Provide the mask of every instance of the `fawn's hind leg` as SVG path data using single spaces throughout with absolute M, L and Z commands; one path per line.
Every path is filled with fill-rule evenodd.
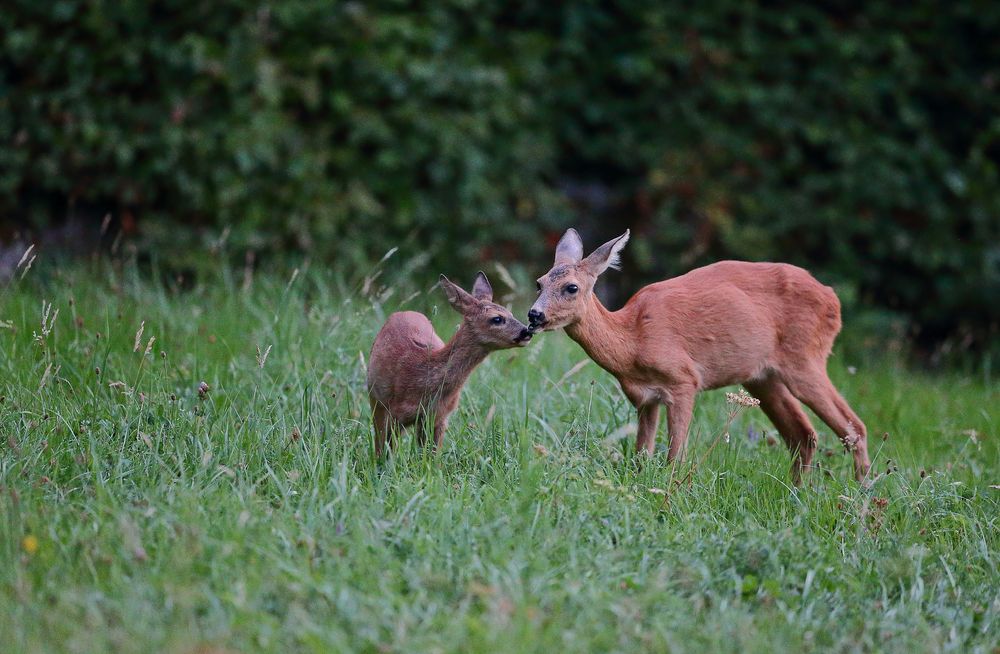
M 417 446 L 424 447 L 427 443 L 429 435 L 434 439 L 434 444 L 437 448 L 439 435 L 443 435 L 443 429 L 440 428 L 440 418 L 434 414 L 422 414 L 415 423 L 414 430 Z
M 392 432 L 397 428 L 397 424 L 388 411 L 385 406 L 380 403 L 372 402 L 373 423 L 375 434 L 374 443 L 376 457 L 382 457 L 385 450 L 386 444 L 392 445 Z
M 428 434 L 429 436 L 428 424 L 432 425 L 433 435 L 433 447 L 435 452 L 439 452 L 442 446 L 444 434 L 447 429 L 450 415 L 450 413 L 439 409 L 437 413 L 426 416 L 419 421 L 417 426 L 418 442 L 422 447 L 426 442 Z
M 810 467 L 817 445 L 816 433 L 807 416 L 787 386 L 777 378 L 770 377 L 765 380 L 745 383 L 743 387 L 761 402 L 761 408 L 778 430 L 793 455 L 792 478 L 794 485 L 800 485 L 802 473 L 807 472 Z

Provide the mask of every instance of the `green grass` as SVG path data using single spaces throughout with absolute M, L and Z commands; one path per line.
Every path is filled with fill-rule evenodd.
M 1000 632 L 1000 495 L 999 392 L 992 379 L 923 375 L 897 366 L 889 357 L 833 356 L 830 374 L 869 426 L 876 481 L 867 489 L 853 482 L 849 460 L 823 425 L 819 470 L 802 489 L 790 488 L 785 447 L 748 439 L 748 430 L 773 432 L 759 410 L 747 410 L 732 420 L 729 443 L 720 438 L 731 409 L 722 391 L 702 395 L 697 403 L 689 462 L 699 462 L 688 484 L 672 484 L 691 469 L 666 464 L 662 425 L 656 458 L 637 469 L 630 456 L 633 413 L 611 377 L 584 360 L 585 354 L 563 334 L 545 334 L 526 349 L 495 354 L 473 374 L 439 456 L 417 448 L 409 441 L 384 464 L 373 459 L 364 382 L 364 358 L 387 310 L 401 307 L 429 310 L 446 339 L 458 321 L 434 291 L 413 296 L 348 286 L 321 272 L 259 277 L 245 289 L 240 276 L 218 271 L 190 290 L 106 268 L 87 271 L 34 270 L 0 295 L 0 418 L 0 642 L 13 652 L 367 651 L 376 652 L 788 651 L 794 649 L 995 652 Z M 43 305 L 59 311 L 50 329 L 42 327 Z M 271 353 L 259 367 L 258 347 Z M 669 501 L 649 488 L 671 490 Z

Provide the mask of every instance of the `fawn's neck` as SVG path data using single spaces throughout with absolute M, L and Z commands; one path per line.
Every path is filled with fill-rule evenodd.
M 616 312 L 612 312 L 605 308 L 596 295 L 591 294 L 585 309 L 578 321 L 566 327 L 565 332 L 584 349 L 588 356 L 600 366 L 613 374 L 624 372 L 630 364 L 633 358 L 632 340 L 630 336 L 630 321 L 624 310 Z
M 478 343 L 463 322 L 451 339 L 441 348 L 433 352 L 428 363 L 428 373 L 431 388 L 438 389 L 442 397 L 447 397 L 461 390 L 473 370 L 485 359 L 490 351 Z

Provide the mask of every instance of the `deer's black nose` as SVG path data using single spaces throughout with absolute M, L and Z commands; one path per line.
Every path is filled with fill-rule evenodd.
M 545 322 L 545 317 L 543 312 L 533 309 L 531 309 L 528 313 L 529 322 L 533 325 L 540 324 Z

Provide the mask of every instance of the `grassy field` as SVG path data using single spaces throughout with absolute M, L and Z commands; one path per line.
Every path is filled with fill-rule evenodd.
M 1000 628 L 1000 390 L 988 376 L 927 375 L 903 369 L 887 356 L 833 356 L 830 374 L 870 427 L 875 480 L 869 489 L 853 482 L 849 458 L 823 426 L 819 469 L 801 489 L 789 487 L 789 455 L 759 410 L 729 406 L 722 391 L 704 394 L 697 404 L 689 463 L 676 468 L 665 462 L 662 425 L 656 458 L 638 469 L 631 461 L 633 412 L 616 385 L 563 334 L 540 335 L 527 349 L 497 353 L 473 374 L 438 457 L 408 442 L 385 463 L 373 459 L 364 381 L 367 350 L 387 311 L 402 307 L 427 310 L 446 339 L 458 322 L 435 290 L 408 296 L 370 283 L 347 285 L 317 270 L 247 279 L 223 270 L 186 290 L 133 269 L 37 270 L 0 291 L 0 637 L 6 652 L 324 652 L 785 651 L 789 650 L 997 652 Z

